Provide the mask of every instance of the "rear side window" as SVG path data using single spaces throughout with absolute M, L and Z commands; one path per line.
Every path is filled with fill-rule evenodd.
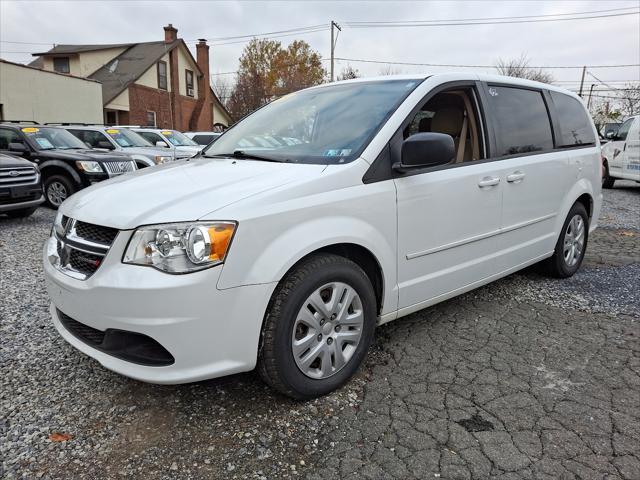
M 496 156 L 502 156 L 522 154 L 526 153 L 548 151 L 553 149 L 553 139 L 550 121 L 545 102 L 541 92 L 511 87 L 489 86 L 489 103 L 494 113 L 497 147 Z
M 591 144 L 595 144 L 595 136 L 592 129 L 591 122 L 586 113 L 585 109 L 579 101 L 567 95 L 556 92 L 550 92 L 558 118 L 561 133 L 558 142 L 558 147 L 569 147 L 577 145 Z
M 216 136 L 210 135 L 195 135 L 192 137 L 192 141 L 193 140 L 200 145 L 208 145 L 215 137 Z

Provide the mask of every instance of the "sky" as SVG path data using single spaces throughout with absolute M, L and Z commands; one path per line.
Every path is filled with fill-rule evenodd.
M 525 54 L 535 66 L 569 66 L 640 64 L 640 15 L 613 16 L 584 20 L 498 25 L 471 25 L 399 28 L 354 28 L 349 22 L 407 21 L 545 15 L 600 11 L 591 15 L 607 15 L 633 12 L 618 10 L 627 7 L 640 7 L 640 0 L 578 1 L 481 1 L 367 2 L 345 1 L 340 2 L 292 1 L 287 2 L 195 1 L 28 1 L 0 0 L 0 58 L 21 63 L 30 62 L 32 52 L 47 50 L 55 44 L 73 44 L 124 43 L 164 39 L 163 26 L 171 22 L 195 53 L 195 39 L 206 38 L 211 45 L 211 73 L 216 77 L 233 79 L 233 75 L 219 75 L 236 70 L 245 41 L 218 39 L 320 25 L 328 27 L 319 31 L 276 38 L 285 45 L 296 39 L 303 39 L 322 55 L 329 70 L 330 44 L 329 24 L 333 20 L 343 27 L 336 44 L 336 57 L 382 61 L 491 66 L 500 58 L 509 59 Z M 640 66 L 619 68 L 589 68 L 585 81 L 585 89 L 593 83 L 604 92 L 607 88 L 620 86 L 622 80 L 640 82 Z M 364 76 L 375 76 L 388 69 L 396 73 L 431 73 L 462 70 L 461 68 L 372 64 L 353 61 L 336 61 L 336 73 L 349 64 Z M 581 68 L 549 70 L 559 84 L 576 90 L 582 73 Z M 495 73 L 490 67 L 478 67 L 470 70 Z

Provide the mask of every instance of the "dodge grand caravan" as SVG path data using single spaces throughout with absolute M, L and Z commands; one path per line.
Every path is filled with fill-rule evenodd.
M 338 82 L 299 91 L 272 102 L 242 120 L 195 158 L 146 169 L 81 191 L 62 204 L 43 254 L 53 323 L 65 340 L 109 369 L 139 380 L 166 384 L 191 382 L 258 368 L 263 379 L 280 392 L 299 399 L 325 394 L 347 381 L 363 361 L 376 327 L 539 262 L 555 277 L 569 277 L 578 270 L 601 207 L 600 146 L 591 120 L 576 94 L 545 84 L 497 76 L 444 74 L 426 77 L 406 76 Z M 244 138 L 295 138 L 272 147 L 242 149 Z

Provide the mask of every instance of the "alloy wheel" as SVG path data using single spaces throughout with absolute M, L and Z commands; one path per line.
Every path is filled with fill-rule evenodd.
M 563 256 L 565 263 L 568 267 L 573 267 L 580 259 L 583 251 L 585 239 L 585 223 L 581 215 L 574 215 L 569 222 L 565 231 L 564 238 Z
M 55 206 L 60 206 L 67 197 L 68 193 L 66 187 L 62 183 L 57 181 L 53 181 L 48 185 L 47 192 L 47 196 L 50 202 Z

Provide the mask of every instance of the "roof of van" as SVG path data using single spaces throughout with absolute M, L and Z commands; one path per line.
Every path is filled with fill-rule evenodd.
M 576 93 L 555 85 L 524 79 L 499 75 L 468 72 L 451 72 L 449 73 L 425 74 L 413 74 L 391 75 L 371 77 L 364 77 L 320 85 L 313 88 L 320 88 L 335 84 L 385 81 L 394 80 L 423 81 L 427 79 L 433 79 L 439 82 L 448 81 L 454 81 L 477 80 L 492 83 L 501 83 L 526 87 L 551 90 L 560 92 L 571 96 L 580 99 Z

